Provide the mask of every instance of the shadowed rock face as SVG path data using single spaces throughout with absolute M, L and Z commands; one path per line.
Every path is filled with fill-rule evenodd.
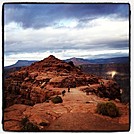
M 98 84 L 99 82 L 98 78 L 92 75 L 87 75 L 82 72 L 79 68 L 74 66 L 73 64 L 69 64 L 63 61 L 56 58 L 52 55 L 50 55 L 50 56 L 38 62 L 36 62 L 31 65 L 27 67 L 25 67 L 18 71 L 11 73 L 9 78 L 5 79 L 4 82 L 4 107 L 8 107 L 16 103 L 22 104 L 31 105 L 31 106 L 37 103 L 41 103 L 47 100 L 52 96 L 61 94 L 61 90 L 52 90 L 52 88 L 65 88 L 69 87 L 74 88 L 80 86 L 84 86 L 90 84 Z M 115 89 L 120 91 L 119 87 Z M 106 95 L 102 96 L 105 97 L 105 96 Z

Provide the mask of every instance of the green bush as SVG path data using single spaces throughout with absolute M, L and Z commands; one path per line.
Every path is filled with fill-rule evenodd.
M 56 104 L 57 103 L 62 103 L 63 101 L 61 97 L 59 96 L 57 96 L 53 98 L 52 99 L 51 101 Z
M 108 101 L 110 102 L 103 103 L 105 102 L 101 103 L 98 103 L 96 111 L 99 115 L 100 114 L 112 117 L 118 117 L 119 115 L 119 110 L 117 106 L 112 102 Z
M 101 102 L 103 103 L 99 103 L 98 102 L 96 111 L 98 114 L 107 115 L 106 103 Z
M 22 131 L 26 131 L 27 133 L 27 131 L 34 132 L 38 132 L 39 130 L 38 126 L 37 126 L 30 122 L 28 122 L 23 126 Z
M 39 127 L 30 122 L 27 117 L 26 117 L 22 119 L 21 122 L 22 126 L 23 126 L 21 130 L 27 132 L 38 132 L 39 131 Z

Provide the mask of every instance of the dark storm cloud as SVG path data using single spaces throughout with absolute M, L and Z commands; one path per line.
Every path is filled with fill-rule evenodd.
M 22 23 L 24 28 L 31 27 L 38 28 L 45 27 L 50 25 L 54 25 L 56 22 L 57 21 L 61 19 L 65 19 L 74 18 L 84 22 L 87 20 L 91 19 L 91 20 L 97 17 L 102 16 L 112 15 L 116 15 L 116 17 L 124 17 L 122 18 L 128 17 L 129 11 L 128 13 L 129 5 L 127 4 L 5 4 L 4 9 L 4 16 L 5 24 L 7 24 L 13 21 L 17 22 L 18 23 Z
M 99 49 L 97 50 L 102 49 L 107 49 L 112 50 L 113 49 L 117 50 L 122 49 L 122 50 L 129 49 L 129 41 L 127 40 L 116 40 L 112 41 L 107 40 L 98 42 L 97 41 L 91 46 L 89 47 L 92 49 L 94 49 L 96 45 L 96 49 Z
M 116 41 L 113 41 L 109 42 L 108 46 L 114 49 L 121 49 L 119 48 L 124 49 L 128 49 L 129 47 L 129 41 L 127 40 L 120 40 Z
M 50 51 L 51 52 L 61 52 L 63 50 L 82 50 L 80 51 L 87 50 L 91 51 L 108 50 L 121 50 L 119 49 L 124 50 L 129 49 L 128 43 L 129 42 L 124 40 L 124 41 L 121 40 L 119 41 L 120 40 L 111 42 L 108 41 L 104 42 L 96 42 L 91 44 L 89 43 L 82 44 L 80 43 L 63 43 L 65 44 L 56 42 L 53 44 L 48 44 L 50 43 L 43 44 L 39 43 L 38 45 L 38 43 L 33 41 L 32 43 L 28 43 L 23 41 L 15 43 L 13 43 L 7 42 L 6 46 L 8 46 L 9 47 L 5 47 L 5 53 L 9 54 L 14 53 L 18 53 L 25 52 L 29 53 L 38 52 Z

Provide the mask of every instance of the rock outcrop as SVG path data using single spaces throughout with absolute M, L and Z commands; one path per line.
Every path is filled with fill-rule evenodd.
M 7 107 L 16 103 L 29 105 L 33 105 L 37 103 L 43 102 L 47 100 L 53 95 L 59 95 L 61 91 L 55 90 L 51 90 L 51 88 L 66 88 L 70 86 L 72 88 L 80 86 L 89 84 L 98 83 L 98 79 L 97 78 L 92 76 L 93 75 L 87 75 L 83 74 L 81 70 L 77 67 L 74 66 L 73 63 L 67 63 L 54 57 L 55 56 L 50 55 L 50 56 L 38 62 L 36 62 L 27 67 L 25 67 L 16 72 L 12 72 L 8 78 L 4 80 L 4 106 Z
M 105 80 L 103 85 L 103 83 L 99 85 L 101 86 L 98 87 L 97 94 L 98 96 L 107 98 L 112 99 L 116 99 L 116 98 L 120 100 L 121 100 L 121 94 L 119 85 L 114 81 L 110 80 Z
M 116 82 L 112 80 L 108 80 L 100 79 L 99 82 L 99 84 L 95 84 L 91 85 L 89 84 L 88 86 L 84 86 L 82 89 L 81 87 L 81 91 L 83 91 L 87 93 L 87 96 L 90 92 L 90 94 L 94 94 L 102 98 L 110 98 L 108 99 L 112 100 L 116 99 L 121 100 L 121 90 L 119 86 Z

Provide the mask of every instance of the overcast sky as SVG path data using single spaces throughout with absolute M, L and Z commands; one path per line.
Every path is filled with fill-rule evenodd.
M 41 60 L 50 55 L 50 54 L 56 56 L 57 58 L 64 59 L 75 57 L 92 59 L 97 58 L 105 58 L 114 57 L 129 56 L 129 4 L 5 4 L 4 7 L 4 66 L 10 65 L 14 63 L 18 60 Z

